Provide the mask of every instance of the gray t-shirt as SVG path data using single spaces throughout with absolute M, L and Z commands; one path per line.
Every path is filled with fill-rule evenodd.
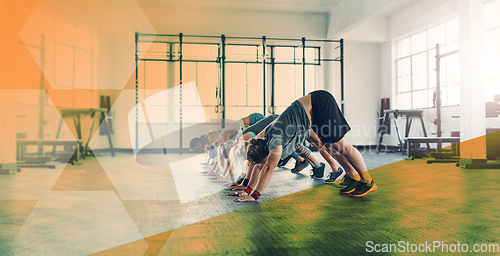
M 281 145 L 283 148 L 281 159 L 285 158 L 296 150 L 297 146 L 305 142 L 305 141 L 309 136 L 311 132 L 310 122 L 306 112 L 302 105 L 299 101 L 294 101 L 278 118 L 277 120 L 266 129 L 265 136 L 269 151 Z

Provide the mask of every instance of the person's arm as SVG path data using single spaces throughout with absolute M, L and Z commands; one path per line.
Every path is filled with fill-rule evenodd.
M 262 169 L 260 173 L 259 180 L 257 184 L 254 189 L 255 190 L 262 193 L 268 185 L 272 177 L 272 175 L 277 166 L 282 154 L 282 146 L 278 146 L 280 147 L 275 148 L 271 151 L 267 160 L 264 164 Z
M 242 196 L 235 201 L 243 202 L 246 201 L 253 201 L 257 200 L 251 195 L 256 194 L 260 195 L 267 187 L 272 177 L 272 175 L 281 157 L 282 151 L 282 146 L 272 149 L 266 162 L 262 164 L 258 178 L 257 184 L 255 186 L 251 194 L 250 195 Z

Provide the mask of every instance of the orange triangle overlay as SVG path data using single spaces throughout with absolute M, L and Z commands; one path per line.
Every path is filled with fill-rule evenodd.
M 20 74 L 17 74 L 20 65 L 25 70 L 29 67 L 34 67 L 30 70 L 34 70 L 34 75 L 39 76 L 40 71 L 36 63 L 21 39 L 19 33 L 35 8 L 38 2 L 39 1 L 32 1 L 14 0 L 12 1 L 2 1 L 0 8 L 0 26 L 4 35 L 0 43 L 0 56 L 2 56 L 2 62 L 0 68 L 0 73 L 2 76 L 3 81 L 0 86 L 0 89 L 40 89 L 39 85 L 35 85 L 19 81 Z M 20 75 L 25 77 L 25 74 Z
M 68 163 L 53 186 L 51 191 L 113 191 L 116 189 L 97 159 L 89 157 L 85 159 L 85 163 L 81 165 L 72 165 Z

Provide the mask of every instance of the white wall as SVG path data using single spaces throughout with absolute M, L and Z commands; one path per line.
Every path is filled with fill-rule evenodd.
M 458 15 L 458 0 L 441 0 L 437 1 L 433 0 L 423 0 L 421 1 L 414 1 L 406 7 L 400 10 L 389 17 L 389 38 L 392 40 L 417 32 L 446 20 L 453 16 Z
M 345 116 L 352 129 L 345 138 L 352 144 L 357 145 L 376 145 L 376 132 L 378 127 L 376 111 L 378 111 L 380 99 L 380 75 L 381 73 L 379 60 L 380 58 L 380 48 L 379 44 L 373 43 L 366 43 L 346 41 L 344 50 L 345 64 L 345 79 L 344 83 L 345 87 Z M 337 99 L 341 99 L 336 89 L 334 93 Z

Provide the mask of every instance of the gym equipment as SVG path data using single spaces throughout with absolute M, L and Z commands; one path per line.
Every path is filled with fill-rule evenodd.
M 459 162 L 460 149 L 459 145 L 460 141 L 460 137 L 442 137 L 442 130 L 441 123 L 442 125 L 441 110 L 441 93 L 440 72 L 441 68 L 440 62 L 442 58 L 455 54 L 459 52 L 459 50 L 455 50 L 447 53 L 441 54 L 439 44 L 436 44 L 436 100 L 436 110 L 437 114 L 435 122 L 437 126 L 437 137 L 431 137 L 426 139 L 426 142 L 431 143 L 437 143 L 437 151 L 429 153 L 431 157 L 436 158 L 433 160 L 428 160 L 427 163 L 448 163 Z M 451 143 L 452 147 L 452 151 L 442 150 L 442 144 L 444 143 Z M 420 138 L 407 138 L 413 142 L 418 142 Z
M 383 123 L 387 123 L 390 118 L 392 114 L 397 135 L 399 142 L 400 151 L 403 155 L 406 151 L 405 146 L 406 145 L 401 137 L 397 120 L 400 117 L 406 117 L 405 138 L 408 138 L 412 123 L 413 119 L 418 119 L 421 121 L 422 129 L 425 137 L 427 137 L 427 133 L 422 116 L 423 110 L 390 110 L 385 109 L 383 117 Z M 379 129 L 379 133 L 380 137 L 379 142 L 377 148 L 377 152 L 380 152 L 380 148 L 382 147 L 383 137 L 386 133 L 384 129 Z M 427 149 L 430 150 L 429 144 L 427 142 Z
M 86 157 L 90 152 L 89 145 L 93 130 L 95 122 L 95 117 L 100 118 L 95 114 L 100 113 L 105 116 L 109 109 L 103 108 L 70 108 L 66 109 L 60 109 L 61 113 L 61 118 L 56 135 L 56 139 L 59 138 L 62 125 L 64 119 L 69 118 L 73 119 L 78 141 L 82 142 L 81 116 L 88 116 L 92 119 L 92 123 L 90 129 L 88 137 L 84 144 L 81 145 L 81 154 L 82 158 Z M 106 132 L 108 138 L 108 142 L 110 147 L 110 152 L 114 158 L 115 154 L 111 138 L 110 130 L 108 127 L 108 123 L 105 117 L 104 120 L 101 124 L 101 126 Z
M 306 91 L 306 66 L 319 66 L 326 62 L 339 62 L 341 95 L 340 103 L 342 112 L 344 111 L 344 75 L 343 40 L 320 40 L 301 38 L 269 38 L 265 36 L 261 37 L 230 37 L 223 35 L 219 36 L 185 35 L 181 33 L 177 35 L 159 34 L 144 34 L 135 32 L 135 60 L 136 64 L 135 87 L 136 91 L 135 100 L 135 148 L 138 152 L 139 140 L 139 73 L 144 71 L 144 89 L 145 91 L 146 69 L 139 70 L 139 62 L 145 66 L 147 62 L 166 62 L 167 86 L 178 86 L 179 90 L 175 100 L 179 119 L 175 123 L 179 125 L 179 151 L 183 150 L 183 108 L 191 107 L 186 103 L 189 99 L 183 101 L 183 69 L 190 63 L 195 63 L 197 70 L 199 63 L 217 63 L 218 79 L 216 90 L 216 105 L 203 105 L 203 107 L 214 107 L 220 119 L 220 127 L 224 128 L 226 121 L 227 107 L 238 107 L 253 108 L 262 107 L 263 115 L 267 112 L 272 114 L 275 110 L 274 69 L 276 65 L 300 65 L 302 69 L 302 96 Z M 228 106 L 226 100 L 226 79 L 227 67 L 231 64 L 262 65 L 262 104 L 250 104 L 245 101 L 241 104 Z M 289 54 L 294 60 L 283 60 L 275 58 L 291 49 Z M 330 52 L 340 57 L 332 58 L 324 58 L 326 52 Z M 194 46 L 200 47 L 200 51 L 206 48 L 202 56 L 194 50 Z M 152 48 L 161 48 L 161 50 L 148 50 Z
M 69 161 L 73 165 L 79 161 L 79 148 L 80 142 L 73 140 L 41 140 L 17 139 L 17 161 L 25 164 L 21 164 L 21 167 L 31 167 L 35 168 L 40 167 L 47 167 L 53 169 L 55 168 L 55 165 L 46 165 L 45 163 L 52 160 L 56 157 L 55 148 L 57 146 L 64 146 L 64 155 L 71 155 Z M 36 146 L 38 149 L 36 154 L 27 154 L 27 146 Z M 54 148 L 53 153 L 45 153 L 43 149 L 44 146 L 53 146 Z

